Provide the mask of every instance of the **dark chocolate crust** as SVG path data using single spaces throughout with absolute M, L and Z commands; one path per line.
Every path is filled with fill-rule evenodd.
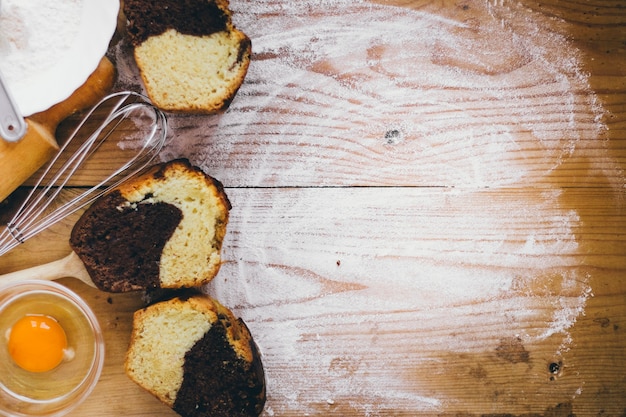
M 225 328 L 236 325 L 242 331 L 250 332 L 244 322 L 240 319 L 232 324 L 227 316 L 220 314 L 217 321 L 211 328 L 185 355 L 183 382 L 177 394 L 173 409 L 183 417 L 257 417 L 262 411 L 266 400 L 264 372 L 257 347 L 250 336 L 250 347 L 253 353 L 251 363 L 238 357 L 229 343 Z
M 118 191 L 114 191 L 95 202 L 81 217 L 73 228 L 70 239 L 70 245 L 82 261 L 96 287 L 104 291 L 113 292 L 123 292 L 159 287 L 159 263 L 163 248 L 182 219 L 182 211 L 169 203 L 139 203 L 133 206 L 125 205 L 126 201 Z
M 128 0 L 124 2 L 123 11 L 128 21 L 127 30 L 134 46 L 139 45 L 149 37 L 159 35 L 170 29 L 174 29 L 180 33 L 197 36 L 210 35 L 214 33 L 226 30 L 230 21 L 230 16 L 223 11 L 214 1 L 182 0 Z

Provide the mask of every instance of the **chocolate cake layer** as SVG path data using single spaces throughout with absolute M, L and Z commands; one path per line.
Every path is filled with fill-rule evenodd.
M 231 325 L 227 318 L 219 315 L 219 320 L 211 328 L 192 348 L 185 356 L 183 383 L 179 389 L 173 409 L 183 416 L 190 417 L 257 417 L 261 412 L 265 402 L 264 379 L 263 370 L 255 344 L 251 339 L 250 344 L 251 349 L 254 353 L 252 363 L 247 362 L 237 356 L 227 338 L 225 326 Z M 246 327 L 240 318 L 236 326 Z
M 103 198 L 83 214 L 73 229 L 70 239 L 70 244 L 84 264 L 95 285 L 103 291 L 120 292 L 159 287 L 159 263 L 164 246 L 172 235 L 182 218 L 182 211 L 171 204 L 161 202 L 157 203 L 141 203 L 129 205 L 117 190 Z
M 127 29 L 133 44 L 138 45 L 145 41 L 148 37 L 159 35 L 170 29 L 174 29 L 180 33 L 196 36 L 208 35 L 226 30 L 230 17 L 212 1 L 200 2 L 196 0 L 161 0 L 157 2 L 153 0 L 134 0 L 124 4 L 124 12 L 128 21 Z M 158 3 L 158 8 L 154 5 Z

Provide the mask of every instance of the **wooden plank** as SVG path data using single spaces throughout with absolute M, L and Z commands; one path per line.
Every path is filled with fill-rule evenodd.
M 626 389 L 622 378 L 626 356 L 623 348 L 626 308 L 623 304 L 626 243 L 625 236 L 626 213 L 617 196 L 602 190 L 494 190 L 468 191 L 398 187 L 386 188 L 360 188 L 226 189 L 234 205 L 225 243 L 223 269 L 207 290 L 245 319 L 262 351 L 267 376 L 269 397 L 266 415 L 424 415 L 505 411 L 514 415 L 544 412 L 561 404 L 579 415 L 602 410 L 614 416 L 624 404 L 616 400 Z M 84 296 L 95 309 L 106 332 L 108 350 L 105 372 L 96 391 L 74 415 L 168 415 L 160 404 L 128 382 L 121 367 L 128 338 L 132 311 L 142 305 L 138 295 L 107 295 L 69 279 L 63 281 Z M 45 239 L 32 240 L 2 258 L 0 272 L 62 254 L 72 220 L 48 231 Z M 110 409 L 102 410 L 102 398 L 111 403 Z M 555 362 L 560 370 L 549 372 Z
M 233 2 L 237 24 L 253 38 L 254 54 L 248 77 L 227 113 L 214 117 L 169 114 L 172 139 L 160 158 L 187 157 L 222 179 L 227 186 L 381 186 L 404 185 L 472 187 L 561 186 L 620 186 L 624 181 L 621 164 L 626 156 L 626 134 L 624 130 L 624 72 L 626 57 L 620 52 L 625 38 L 626 14 L 616 1 L 590 5 L 585 2 L 551 2 L 549 6 L 528 0 L 528 5 L 496 1 L 468 2 L 416 2 L 403 8 L 381 5 L 343 3 L 335 10 L 309 11 L 305 3 L 284 1 L 264 2 L 253 6 Z M 119 70 L 118 88 L 142 89 L 125 37 L 120 36 L 109 51 Z M 105 161 L 89 170 L 90 177 L 79 177 L 75 184 L 84 184 L 124 155 L 118 147 L 137 139 L 137 130 L 123 128 L 100 156 Z M 69 122 L 59 130 L 60 141 L 73 123 Z

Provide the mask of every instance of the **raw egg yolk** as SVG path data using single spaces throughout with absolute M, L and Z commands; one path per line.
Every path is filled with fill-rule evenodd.
M 26 315 L 17 321 L 10 330 L 8 345 L 9 354 L 18 366 L 30 372 L 45 372 L 53 369 L 62 362 L 67 346 L 67 338 L 64 330 L 54 318 L 44 315 Z

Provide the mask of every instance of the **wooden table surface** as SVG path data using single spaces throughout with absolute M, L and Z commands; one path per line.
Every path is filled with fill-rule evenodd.
M 215 116 L 169 115 L 170 140 L 159 159 L 186 157 L 223 182 L 233 207 L 223 250 L 224 266 L 207 290 L 246 321 L 262 352 L 269 396 L 263 416 L 457 416 L 496 415 L 527 416 L 626 416 L 626 409 L 626 9 L 622 0 L 392 0 L 379 2 L 270 0 L 263 2 L 231 0 L 235 23 L 252 38 L 254 55 L 247 78 L 227 113 Z M 67 277 L 60 281 L 79 293 L 95 310 L 106 335 L 106 365 L 95 392 L 70 416 L 163 416 L 176 415 L 126 378 L 122 365 L 130 331 L 132 312 L 142 306 L 138 294 L 106 294 Z M 68 237 L 77 213 L 0 258 L 0 274 L 61 258 L 69 252 Z M 117 89 L 141 89 L 121 22 L 108 54 L 118 69 Z M 124 157 L 123 142 L 136 133 L 123 131 L 102 152 L 90 175 Z M 79 117 L 72 117 L 58 128 L 60 141 Z M 93 177 L 78 177 L 73 185 L 87 185 Z M 79 187 L 64 191 L 64 198 L 81 191 Z

